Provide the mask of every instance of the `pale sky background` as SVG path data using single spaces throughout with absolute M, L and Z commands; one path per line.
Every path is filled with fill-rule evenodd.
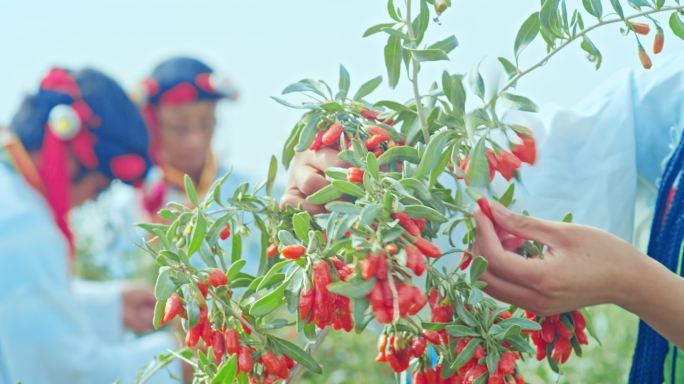
M 304 77 L 323 79 L 336 86 L 339 64 L 344 64 L 351 73 L 353 90 L 368 79 L 385 72 L 382 56 L 384 36 L 360 37 L 367 27 L 387 20 L 385 0 L 294 0 L 290 1 L 178 0 L 115 0 L 5 1 L 0 4 L 2 59 L 0 63 L 0 124 L 8 124 L 23 94 L 36 88 L 38 79 L 50 65 L 59 64 L 75 67 L 88 65 L 103 69 L 131 90 L 159 60 L 178 54 L 195 55 L 232 78 L 243 94 L 239 103 L 221 105 L 216 146 L 228 161 L 244 171 L 259 175 L 265 174 L 271 153 L 280 153 L 281 145 L 300 113 L 273 102 L 268 96 L 278 95 L 285 86 Z M 428 63 L 421 78 L 425 90 L 429 81 L 438 80 L 442 69 L 465 72 L 483 57 L 510 56 L 517 29 L 531 12 L 539 7 L 539 0 L 453 0 L 454 6 L 443 15 L 441 26 L 431 24 L 428 43 L 455 33 L 461 45 L 451 54 L 452 62 Z M 590 36 L 604 54 L 604 64 L 597 73 L 576 44 L 521 83 L 518 90 L 540 103 L 573 104 L 604 78 L 624 67 L 640 68 L 633 39 L 620 35 L 617 26 L 610 26 Z M 387 98 L 405 101 L 410 95 L 407 80 L 403 80 L 394 92 L 383 84 L 372 100 Z M 662 58 L 682 50 L 684 44 L 669 34 L 662 57 L 654 58 L 654 71 Z M 543 48 L 538 40 L 524 55 L 523 63 L 542 56 Z M 581 6 L 581 1 L 568 1 L 570 8 Z M 495 69 L 495 64 L 485 62 L 485 69 Z M 650 48 L 652 35 L 644 43 Z M 604 12 L 610 5 L 604 0 Z

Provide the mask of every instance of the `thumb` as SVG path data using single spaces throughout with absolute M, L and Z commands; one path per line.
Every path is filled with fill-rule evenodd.
M 540 219 L 513 213 L 497 202 L 491 201 L 492 212 L 497 226 L 509 233 L 522 238 L 531 240 L 548 245 L 553 245 L 557 243 L 562 232 L 559 223 Z

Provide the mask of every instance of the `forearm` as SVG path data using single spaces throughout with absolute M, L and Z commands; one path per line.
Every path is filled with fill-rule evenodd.
M 681 348 L 684 348 L 684 300 L 678 299 L 684 296 L 684 279 L 671 272 L 661 264 L 647 256 L 640 254 L 636 269 L 625 274 L 625 287 L 630 287 L 620 294 L 616 303 L 625 309 L 637 315 L 664 337 Z

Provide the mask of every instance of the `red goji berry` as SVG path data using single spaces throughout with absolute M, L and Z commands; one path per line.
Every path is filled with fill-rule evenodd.
M 281 253 L 284 258 L 293 260 L 298 259 L 304 255 L 306 251 L 305 247 L 301 245 L 290 245 L 285 247 L 284 247 L 281 252 Z

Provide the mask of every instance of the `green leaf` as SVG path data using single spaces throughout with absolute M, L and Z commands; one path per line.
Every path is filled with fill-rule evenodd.
M 366 155 L 367 171 L 374 179 L 379 179 L 379 165 L 378 160 L 374 153 L 370 152 Z
M 294 149 L 299 140 L 303 125 L 299 121 L 292 130 L 285 143 L 283 147 L 282 154 L 282 163 L 287 169 L 295 153 Z
M 269 197 L 270 195 L 271 197 L 275 179 L 276 178 L 278 165 L 277 158 L 273 155 L 272 155 L 268 173 L 267 184 L 267 193 Z
M 515 76 L 518 72 L 517 67 L 513 64 L 507 59 L 503 57 L 498 57 L 498 61 L 500 62 L 503 67 L 509 78 L 509 79 Z
M 277 263 L 272 266 L 263 278 L 257 287 L 256 291 L 267 288 L 268 281 L 272 279 L 275 275 L 279 274 L 282 269 L 294 262 L 293 260 L 285 260 Z
M 453 35 L 441 40 L 436 42 L 427 47 L 429 49 L 433 49 L 440 50 L 448 54 L 458 46 L 458 42 L 455 36 Z
M 402 20 L 398 14 L 393 2 L 393 0 L 389 0 L 387 4 L 387 10 L 390 17 L 398 22 L 401 22 Z
M 675 35 L 679 37 L 680 39 L 684 39 L 684 24 L 680 19 L 677 13 L 673 12 L 669 20 L 669 25 Z
M 558 37 L 562 37 L 561 29 L 559 25 L 560 23 L 558 15 L 558 8 L 561 0 L 545 0 L 543 4 L 539 15 L 540 25 L 542 29 L 542 32 L 545 31 L 553 36 Z
M 321 118 L 320 114 L 317 113 L 310 116 L 308 121 L 306 125 L 303 129 L 300 135 L 298 143 L 294 149 L 298 152 L 304 151 L 310 147 L 313 142 L 317 132 L 317 125 Z
M 333 283 L 328 285 L 328 290 L 335 293 L 345 296 L 351 299 L 359 299 L 365 297 L 373 288 L 375 284 L 375 278 L 367 280 L 363 280 L 359 282 L 345 282 L 341 281 Z
M 540 25 L 539 22 L 539 14 L 540 13 L 536 12 L 531 15 L 528 18 L 523 24 L 519 30 L 515 39 L 514 48 L 515 56 L 519 57 L 521 52 L 533 41 L 539 32 Z
M 384 108 L 382 107 L 388 108 L 392 110 L 400 112 L 404 111 L 409 112 L 413 112 L 413 111 L 401 103 L 390 100 L 383 100 L 376 103 L 372 105 L 377 108 Z
M 472 357 L 477 347 L 482 341 L 478 338 L 471 339 L 463 350 L 456 358 L 449 368 L 451 372 L 454 372 L 467 363 Z M 445 373 L 448 372 L 443 372 L 441 377 L 445 377 Z
M 382 82 L 382 76 L 378 76 L 363 84 L 356 93 L 353 98 L 355 100 L 360 100 L 374 91 Z
M 489 166 L 485 154 L 485 138 L 483 135 L 471 150 L 469 157 L 469 162 L 466 177 L 466 182 L 469 186 L 485 188 L 489 183 Z
M 488 261 L 481 256 L 477 256 L 472 262 L 470 269 L 470 274 L 471 282 L 474 282 L 478 280 L 480 276 L 484 273 L 488 265 Z
M 340 64 L 339 85 L 339 91 L 336 98 L 342 100 L 346 99 L 350 86 L 350 77 L 348 72 L 344 66 Z
M 233 354 L 225 361 L 219 366 L 216 374 L 211 381 L 210 384 L 227 384 L 231 383 L 234 379 L 237 372 L 237 354 Z
M 307 198 L 307 201 L 313 204 L 318 205 L 326 203 L 340 198 L 344 195 L 330 184 L 319 190 Z
M 443 130 L 432 136 L 418 165 L 413 176 L 418 179 L 424 178 L 437 164 L 453 133 L 451 130 Z
M 403 51 L 401 43 L 401 39 L 395 36 L 390 36 L 384 48 L 384 56 L 385 64 L 388 76 L 388 83 L 391 88 L 395 88 L 398 83 L 400 76 Z
M 192 233 L 190 242 L 188 248 L 188 256 L 192 256 L 196 252 L 198 251 L 201 245 L 204 240 L 204 236 L 206 232 L 206 220 L 201 212 L 198 212 L 197 219 Z
M 390 148 L 381 155 L 378 159 L 379 165 L 385 165 L 394 163 L 400 161 L 407 161 L 411 163 L 417 164 L 421 161 L 417 151 L 414 147 L 408 146 L 396 146 Z
M 364 190 L 359 185 L 347 181 L 339 180 L 334 180 L 330 183 L 335 189 L 342 193 L 356 197 L 363 197 L 365 194 Z
M 601 18 L 602 16 L 602 7 L 601 0 L 583 0 L 583 3 L 584 7 L 588 13 L 597 18 Z
M 250 314 L 254 316 L 265 316 L 280 307 L 284 299 L 285 289 L 294 275 L 292 273 L 279 287 L 273 290 L 253 303 L 250 308 Z M 263 279 L 259 282 L 263 281 Z
M 515 95 L 507 92 L 502 95 L 502 99 L 512 108 L 522 111 L 531 112 L 538 112 L 538 106 L 528 98 L 523 96 Z
M 463 79 L 463 75 L 451 75 L 445 70 L 442 75 L 442 87 L 445 95 L 451 104 L 454 110 L 454 114 L 461 117 L 465 112 L 465 107 L 466 95 L 462 80 Z
M 161 320 L 164 314 L 165 310 L 165 305 L 167 300 L 158 300 L 155 304 L 153 316 L 153 325 L 154 329 L 158 329 L 160 326 Z
M 191 202 L 196 206 L 198 206 L 198 200 L 196 190 L 193 183 L 191 178 L 186 174 L 184 176 L 184 180 L 186 195 L 190 201 Z
M 560 220 L 563 222 L 568 223 L 572 223 L 573 219 L 573 214 L 570 212 L 569 212 Z
M 369 302 L 364 299 L 357 299 L 352 301 L 352 313 L 356 332 L 360 332 L 364 330 L 367 323 L 365 320 L 365 314 L 369 306 Z
M 280 230 L 278 233 L 278 238 L 281 244 L 284 246 L 292 245 L 297 244 L 296 240 L 293 235 L 289 232 L 285 230 Z
M 515 185 L 514 183 L 511 183 L 502 196 L 498 199 L 499 203 L 503 205 L 505 207 L 509 207 L 513 200 Z
M 309 79 L 303 79 L 296 83 L 290 85 L 285 88 L 282 92 L 282 94 L 286 94 L 296 92 L 311 92 L 316 94 L 322 97 L 326 98 L 325 88 L 323 88 L 324 84 L 320 81 Z
M 423 205 L 406 205 L 403 211 L 413 218 L 419 219 L 423 218 L 440 223 L 443 223 L 447 221 L 446 217 L 434 209 Z
M 471 89 L 480 99 L 484 99 L 485 92 L 485 88 L 484 81 L 479 71 L 480 62 L 473 67 L 470 72 L 468 78 L 469 85 Z
M 602 55 L 590 39 L 585 35 L 582 42 L 580 46 L 588 55 L 587 57 L 589 61 L 595 63 L 597 71 L 600 67 L 602 62 Z
M 308 233 L 311 228 L 311 217 L 308 212 L 300 212 L 292 216 L 292 222 L 293 228 L 295 233 L 298 238 L 306 243 L 308 240 Z
M 352 203 L 340 201 L 335 201 L 326 204 L 326 209 L 330 211 L 342 213 L 352 215 L 356 215 L 360 214 L 361 209 Z
M 410 52 L 415 60 L 419 62 L 439 61 L 444 60 L 449 60 L 448 56 L 446 52 L 440 49 L 414 49 L 404 46 L 404 49 Z
M 232 263 L 228 269 L 226 275 L 228 279 L 228 281 L 231 281 L 237 278 L 241 270 L 244 266 L 246 264 L 246 260 L 242 259 L 241 259 Z
M 415 42 L 416 46 L 420 45 L 424 36 L 424 34 L 429 24 L 430 19 L 429 16 L 429 9 L 425 0 L 420 0 L 420 11 L 418 15 L 414 20 L 412 24 L 416 40 Z
M 234 263 L 241 259 L 242 245 L 241 235 L 237 234 L 232 235 L 231 248 L 231 262 Z
M 362 37 L 367 37 L 380 32 L 387 28 L 392 28 L 397 24 L 395 23 L 383 23 L 372 26 L 365 31 Z
M 646 7 L 650 8 L 652 6 L 647 1 L 643 0 L 628 0 L 628 3 L 633 7 L 636 9 L 640 9 L 640 7 Z
M 168 266 L 164 266 L 159 269 L 159 272 L 155 286 L 155 298 L 159 301 L 164 301 L 168 299 L 172 294 L 175 291 L 176 287 L 170 277 L 171 270 Z
M 512 336 L 507 336 L 504 340 L 510 343 L 513 349 L 521 352 L 528 353 L 534 353 L 537 351 L 529 345 L 529 344 L 525 339 L 518 335 Z
M 362 225 L 370 225 L 379 215 L 382 211 L 383 207 L 377 204 L 371 204 L 366 206 L 361 210 L 359 222 Z
M 620 17 L 620 18 L 624 19 L 624 13 L 621 5 L 619 1 L 620 0 L 610 0 L 612 6 L 616 12 Z
M 511 317 L 511 318 L 501 321 L 497 324 L 501 327 L 506 331 L 511 327 L 515 325 L 516 326 L 520 327 L 521 330 L 531 330 L 535 331 L 537 330 L 541 330 L 541 326 L 538 323 L 525 318 Z
M 448 333 L 453 336 L 459 337 L 470 336 L 480 336 L 479 332 L 476 331 L 469 327 L 461 325 L 449 325 L 445 327 L 445 328 Z
M 281 98 L 275 96 L 271 96 L 271 100 L 272 99 L 280 104 L 290 108 L 299 109 L 318 109 L 318 105 L 310 103 L 294 104 L 287 101 Z
M 321 374 L 322 370 L 321 366 L 306 352 L 302 349 L 293 343 L 289 341 L 273 336 L 269 336 L 270 340 L 276 343 L 283 353 L 298 363 L 315 373 Z

